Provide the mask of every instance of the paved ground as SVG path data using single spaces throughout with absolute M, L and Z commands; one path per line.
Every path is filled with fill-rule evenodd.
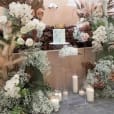
M 86 102 L 86 99 L 81 97 L 77 95 L 72 95 L 74 94 L 68 96 L 70 97 L 66 98 L 65 99 L 61 104 L 61 107 L 59 112 L 53 114 L 114 114 L 114 99 L 96 99 L 94 103 L 90 103 Z

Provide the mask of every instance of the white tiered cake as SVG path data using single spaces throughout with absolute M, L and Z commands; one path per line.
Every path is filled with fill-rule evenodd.
M 56 45 L 63 44 L 67 44 L 67 42 L 65 42 L 65 29 L 53 29 L 53 40 L 52 44 L 56 44 L 54 45 L 58 44 Z

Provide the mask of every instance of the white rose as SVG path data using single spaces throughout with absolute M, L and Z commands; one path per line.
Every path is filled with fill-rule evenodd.
M 19 74 L 15 74 L 13 77 L 13 78 L 18 79 L 19 79 L 20 75 Z
M 4 39 L 7 40 L 9 39 L 9 35 L 8 34 L 4 34 Z
M 26 34 L 28 32 L 26 26 L 22 27 L 20 31 L 21 31 L 22 34 Z
M 25 41 L 24 42 L 23 38 L 18 38 L 17 40 L 17 44 L 22 45 L 24 45 Z
M 6 24 L 7 22 L 7 17 L 5 16 L 0 16 L 0 23 L 2 24 Z
M 42 22 L 40 21 L 38 25 L 37 24 L 37 29 L 44 31 L 43 30 L 45 29 L 46 25 Z
M 34 43 L 32 38 L 28 38 L 25 43 L 25 45 L 29 47 L 33 45 L 33 43 Z
M 25 34 L 30 31 L 34 29 L 36 29 L 36 27 L 38 23 L 38 21 L 36 20 L 33 20 L 29 21 L 26 25 L 21 28 L 21 33 L 24 34 Z

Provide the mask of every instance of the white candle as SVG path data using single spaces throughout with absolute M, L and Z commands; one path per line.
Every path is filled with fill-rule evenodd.
M 59 99 L 55 97 L 52 97 L 50 100 L 53 106 L 56 107 L 56 106 L 59 107 Z
M 64 90 L 66 91 L 63 91 L 63 96 L 68 96 L 68 91 Z
M 94 102 L 94 88 L 90 86 L 86 88 L 87 100 L 89 102 Z
M 55 92 L 54 94 L 57 98 L 58 96 L 59 101 L 62 101 L 62 93 L 58 91 L 59 92 Z
M 85 95 L 85 91 L 84 90 L 80 90 L 79 93 L 80 96 L 84 96 Z
M 73 91 L 74 93 L 78 93 L 78 77 L 79 76 L 76 75 L 72 76 L 73 86 Z

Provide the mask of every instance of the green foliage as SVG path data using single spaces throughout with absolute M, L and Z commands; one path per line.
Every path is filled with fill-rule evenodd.
M 45 73 L 48 69 L 49 71 L 50 66 L 49 68 L 49 63 L 46 52 L 42 51 L 35 51 L 37 52 L 32 52 L 28 53 L 30 52 L 26 53 L 27 59 L 24 64 L 26 64 L 24 65 L 29 67 L 32 66 L 36 68 L 42 72 L 40 73 Z
M 8 15 L 8 18 L 12 23 L 13 21 L 12 26 L 12 31 L 13 29 L 12 33 L 18 33 L 16 32 L 20 31 L 20 29 L 22 25 L 20 19 L 15 17 L 15 16 Z
M 31 107 L 32 98 L 30 90 L 26 88 L 23 88 L 21 91 L 21 101 L 20 105 L 24 110 L 27 114 L 32 112 L 32 105 Z M 29 110 L 28 111 L 28 109 L 29 109 Z
M 28 78 L 29 76 L 29 82 L 28 86 L 30 87 L 32 91 L 37 90 L 44 90 L 48 89 L 48 88 L 47 84 L 44 83 L 44 79 L 43 74 L 45 73 L 50 69 L 49 64 L 49 63 L 46 52 L 42 51 L 36 51 L 32 52 L 28 52 L 24 54 L 28 57 L 27 58 L 26 61 L 21 64 L 20 69 L 22 71 L 29 75 Z M 23 82 L 22 78 L 21 77 L 21 82 Z M 22 83 L 21 85 L 23 85 Z M 24 79 L 24 76 L 23 77 Z
M 100 60 L 98 59 L 105 57 L 109 55 L 108 44 L 106 43 L 103 44 L 103 49 L 97 52 L 96 53 L 96 60 Z
M 5 95 L 3 90 L 1 90 L 0 93 L 0 111 L 1 113 L 8 112 L 6 114 L 10 111 L 8 110 L 11 110 L 15 105 L 19 105 L 20 104 L 20 100 L 18 99 L 7 97 Z
M 103 43 L 102 46 L 103 44 L 103 49 L 97 52 L 96 53 L 96 61 L 97 61 L 102 58 L 106 58 L 106 57 L 110 56 L 114 57 L 114 48 L 110 48 L 109 50 L 110 44 L 108 43 Z
M 105 86 L 105 88 L 100 90 L 101 89 L 95 89 L 95 95 L 96 97 L 109 98 L 114 98 L 114 89 L 112 88 L 111 87 L 109 83 L 108 82 Z M 114 84 L 114 83 L 113 82 L 113 84 Z
M 112 23 L 114 26 L 114 17 L 113 19 L 110 15 L 110 17 L 108 17 L 108 22 Z
M 30 91 L 28 89 L 24 88 L 25 89 L 22 89 L 20 93 L 22 97 L 24 97 L 30 95 Z
M 105 22 L 104 18 L 94 17 L 93 16 L 91 21 L 92 29 L 94 31 L 100 26 L 105 26 L 106 25 Z
M 44 92 L 45 90 L 52 89 L 44 81 L 43 75 L 40 70 L 37 69 L 36 67 L 30 66 L 26 68 L 26 72 L 28 72 L 30 74 L 31 77 L 29 81 L 29 85 L 32 91 L 43 90 Z M 29 72 L 28 72 L 29 71 Z
M 23 109 L 21 107 L 15 106 L 11 112 L 9 113 L 12 114 L 27 114 L 25 113 L 24 113 Z

